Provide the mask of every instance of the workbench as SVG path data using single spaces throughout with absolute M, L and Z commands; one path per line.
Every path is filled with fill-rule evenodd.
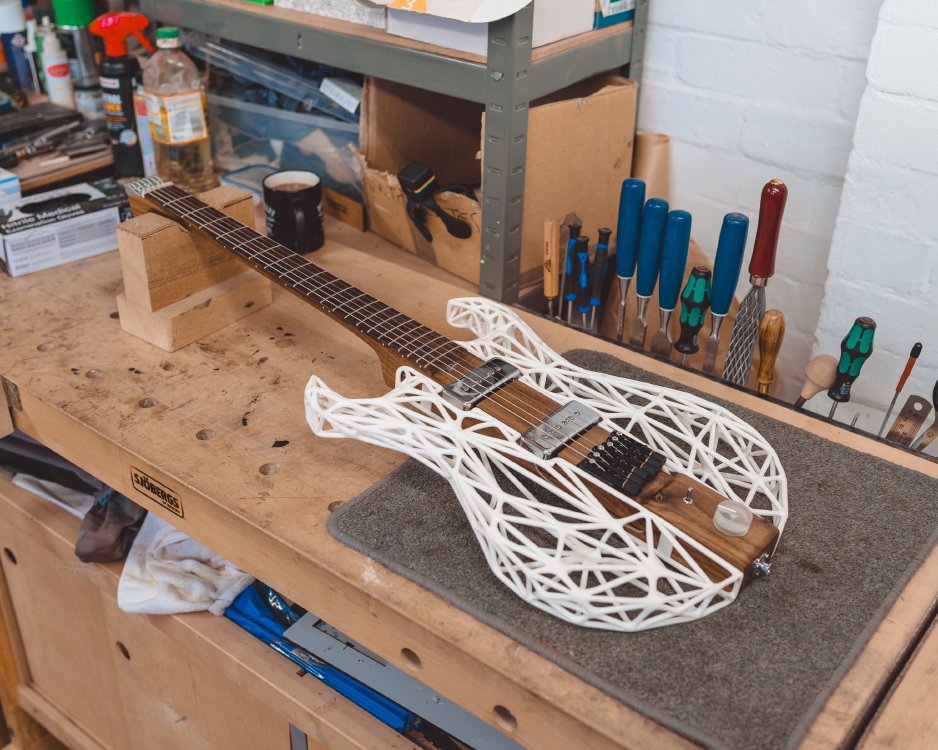
M 687 747 L 688 742 L 418 586 L 337 542 L 325 528 L 330 510 L 353 498 L 402 463 L 404 457 L 363 443 L 315 439 L 304 420 L 303 388 L 313 372 L 336 390 L 352 396 L 380 395 L 387 390 L 372 349 L 293 296 L 276 291 L 273 305 L 170 355 L 120 330 L 114 296 L 123 288 L 116 252 L 17 279 L 0 278 L 0 368 L 13 424 L 524 745 L 541 750 Z M 0 479 L 0 614 L 6 626 L 0 638 L 0 699 L 17 748 L 55 746 L 44 729 L 72 748 L 288 748 L 290 723 L 309 735 L 309 748 L 412 748 L 412 744 L 308 676 L 228 621 L 206 614 L 156 618 L 123 614 L 115 605 L 118 565 L 82 565 L 71 554 L 78 521 Z M 938 636 L 929 632 L 938 599 L 938 552 L 931 551 L 811 726 L 801 746 L 913 747 L 927 738 L 937 719 L 928 702 L 938 651 Z M 315 262 L 420 321 L 458 338 L 445 324 L 445 301 L 474 292 L 465 284 L 374 237 L 329 220 L 326 245 Z M 698 374 L 684 371 L 682 383 L 937 478 L 938 464 Z M 673 378 L 675 367 L 526 313 L 525 318 L 556 351 L 593 347 Z M 167 489 L 178 502 L 160 504 L 132 484 L 131 473 L 144 474 Z

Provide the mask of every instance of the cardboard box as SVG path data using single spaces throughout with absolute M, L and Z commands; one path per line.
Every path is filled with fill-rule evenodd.
M 488 50 L 488 23 L 469 22 L 460 19 L 388 7 L 387 31 L 392 34 L 485 57 Z M 537 47 L 591 30 L 593 26 L 594 0 L 534 0 L 532 47 Z
M 17 175 L 5 169 L 0 169 L 0 211 L 4 212 L 11 211 L 21 197 L 20 184 Z
M 481 177 L 480 138 L 483 122 L 481 105 L 378 79 L 367 79 L 362 106 L 360 161 L 370 230 L 472 283 L 479 284 L 481 208 L 479 202 L 460 194 L 442 194 L 437 201 L 446 210 L 471 224 L 472 235 L 463 241 L 450 236 L 437 216 L 429 215 L 427 224 L 434 238 L 432 244 L 423 239 L 406 214 L 406 200 L 395 175 L 409 162 L 416 159 L 433 167 L 440 184 L 459 182 L 478 185 Z M 537 282 L 542 272 L 541 228 L 546 218 L 561 218 L 574 211 L 582 221 L 585 233 L 594 238 L 600 226 L 615 227 L 621 181 L 630 175 L 634 134 L 637 83 L 607 74 L 590 79 L 531 104 L 528 128 L 521 263 L 521 285 Z
M 0 242 L 2 246 L 2 266 L 12 276 L 19 276 L 117 249 L 116 227 L 119 222 L 130 217 L 130 211 L 124 189 L 111 178 L 103 180 L 80 184 L 31 196 L 17 202 L 10 216 L 0 223 Z
M 633 20 L 635 13 L 635 0 L 596 0 L 595 4 L 594 23 L 594 28 L 598 29 Z

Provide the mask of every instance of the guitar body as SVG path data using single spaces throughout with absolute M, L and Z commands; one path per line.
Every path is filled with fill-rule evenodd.
M 313 376 L 305 393 L 306 416 L 315 434 L 328 438 L 353 438 L 403 452 L 448 479 L 494 575 L 529 604 L 577 625 L 623 631 L 635 631 L 697 619 L 729 604 L 752 578 L 766 573 L 787 517 L 787 481 L 777 455 L 756 430 L 720 406 L 679 391 L 587 371 L 558 356 L 512 311 L 486 299 L 453 299 L 448 308 L 449 323 L 475 333 L 474 342 L 454 342 L 176 187 L 151 177 L 125 185 L 135 211 L 156 211 L 227 248 L 247 264 L 347 328 L 374 348 L 391 391 L 380 399 L 347 399 Z
M 694 510 L 695 496 L 669 499 L 662 490 L 653 502 L 643 503 L 603 483 L 563 457 L 542 458 L 521 446 L 522 433 L 478 408 L 459 410 L 443 397 L 443 385 L 410 366 L 397 368 L 394 387 L 384 398 L 350 399 L 337 394 L 313 375 L 304 394 L 308 422 L 316 435 L 328 438 L 352 438 L 402 452 L 446 477 L 471 525 L 490 569 L 502 583 L 530 604 L 576 625 L 633 632 L 698 619 L 732 602 L 751 575 L 670 519 L 684 519 Z M 574 400 L 599 412 L 605 429 L 623 431 L 666 456 L 665 470 L 676 477 L 688 476 L 724 497 L 744 503 L 772 534 L 773 548 L 787 518 L 787 480 L 776 453 L 754 428 L 716 404 L 680 391 L 584 370 L 570 363 L 549 348 L 513 311 L 484 298 L 461 298 L 448 303 L 449 324 L 471 330 L 477 338 L 461 345 L 481 360 L 499 358 L 520 369 L 523 383 L 561 402 Z M 712 510 L 701 509 L 701 523 L 712 524 Z

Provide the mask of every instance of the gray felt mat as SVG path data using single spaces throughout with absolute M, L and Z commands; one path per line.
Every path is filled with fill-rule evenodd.
M 506 589 L 491 574 L 448 483 L 424 467 L 411 461 L 351 502 L 344 504 L 329 519 L 329 529 L 338 539 L 427 588 L 614 697 L 688 737 L 711 747 L 782 748 L 796 743 L 912 573 L 933 545 L 938 524 L 938 481 L 835 444 L 775 420 L 729 404 L 723 404 L 757 428 L 778 451 L 789 480 L 790 518 L 771 574 L 743 591 L 734 604 L 699 621 L 633 634 L 610 633 L 573 626 L 529 606 Z M 567 357 L 583 367 L 652 382 L 681 387 L 607 355 L 578 350 Z

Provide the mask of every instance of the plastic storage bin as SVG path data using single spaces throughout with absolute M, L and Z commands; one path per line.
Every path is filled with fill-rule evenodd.
M 209 93 L 207 97 L 214 156 L 216 167 L 226 170 L 235 170 L 246 166 L 262 164 L 281 169 L 300 169 L 312 171 L 321 176 L 324 186 L 358 202 L 363 201 L 361 174 L 353 149 L 357 149 L 359 141 L 359 126 L 312 114 L 286 111 L 253 103 L 244 102 Z

